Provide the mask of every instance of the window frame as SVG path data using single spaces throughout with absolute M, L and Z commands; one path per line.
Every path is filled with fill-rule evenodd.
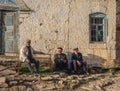
M 89 15 L 89 42 L 92 43 L 106 43 L 107 31 L 107 18 L 106 14 L 98 12 L 97 13 L 93 13 Z M 97 40 L 93 41 L 95 40 L 92 40 L 92 36 L 91 31 L 92 33 L 92 27 L 91 29 L 92 25 L 94 25 L 98 27 L 97 28 L 99 27 L 97 26 L 101 26 L 103 27 L 102 32 L 103 30 L 103 38 L 102 36 L 103 40 L 104 41 L 98 41 L 98 34 L 97 35 L 98 32 L 98 30 L 99 29 L 94 30 L 97 32 L 97 33 L 96 33 L 95 37 L 96 37 Z M 98 23 L 94 24 L 95 23 L 92 24 L 91 21 L 92 17 L 93 19 L 98 18 L 100 18 L 98 19 L 103 18 L 103 20 L 102 24 L 96 24 Z

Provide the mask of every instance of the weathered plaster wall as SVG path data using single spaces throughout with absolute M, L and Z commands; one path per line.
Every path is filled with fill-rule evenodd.
M 97 65 L 103 64 L 107 66 L 112 66 L 114 65 L 114 61 L 116 58 L 116 49 L 115 51 L 116 38 L 115 33 L 116 35 L 116 1 L 114 0 L 24 0 L 25 2 L 34 12 L 31 13 L 28 18 L 27 17 L 21 25 L 20 23 L 20 46 L 22 46 L 23 42 L 29 37 L 32 41 L 32 45 L 35 49 L 46 52 L 46 53 L 50 53 L 54 54 L 57 47 L 59 46 L 63 47 L 65 53 L 70 52 L 72 52 L 73 47 L 79 47 L 80 51 L 83 53 L 84 59 L 90 63 L 94 63 L 95 65 L 99 64 Z M 96 12 L 101 12 L 106 14 L 107 16 L 108 25 L 107 32 L 106 43 L 97 43 L 91 44 L 89 41 L 89 14 L 94 13 Z

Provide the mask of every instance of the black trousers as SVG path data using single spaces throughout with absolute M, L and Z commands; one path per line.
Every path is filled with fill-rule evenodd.
M 81 66 L 78 65 L 76 60 L 73 61 L 73 59 L 69 64 L 68 74 L 69 72 L 70 74 L 72 70 L 76 72 L 80 69 L 82 70 L 82 74 L 85 74 L 87 70 L 87 63 L 85 62 L 80 62 L 81 64 Z
M 56 61 L 55 64 L 55 70 L 66 70 L 67 68 L 67 62 L 60 61 Z

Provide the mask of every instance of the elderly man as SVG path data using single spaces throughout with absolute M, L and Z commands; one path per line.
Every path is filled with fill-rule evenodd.
M 72 59 L 71 66 L 71 70 L 73 67 L 73 70 L 76 74 L 78 70 L 81 66 L 82 70 L 82 74 L 87 74 L 87 63 L 84 61 L 83 60 L 82 54 L 80 53 L 78 48 L 74 48 L 73 51 L 71 58 Z
M 57 48 L 57 52 L 54 56 L 55 68 L 56 71 L 57 69 L 60 70 L 67 69 L 67 63 L 68 63 L 67 59 L 66 54 L 62 53 L 63 49 L 60 47 Z
M 31 46 L 31 40 L 27 39 L 24 46 L 21 48 L 20 53 L 20 59 L 26 64 L 28 68 L 31 72 L 33 74 L 38 74 L 39 64 L 39 62 L 35 60 L 35 58 L 33 56 L 34 51 L 32 47 Z M 35 64 L 35 68 L 34 69 L 31 65 L 31 63 Z

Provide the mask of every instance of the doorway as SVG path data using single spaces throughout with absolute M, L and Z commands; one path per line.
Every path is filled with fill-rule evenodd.
M 18 34 L 17 26 L 18 22 L 17 24 L 18 21 L 17 18 L 18 20 L 17 16 L 17 12 L 12 11 L 14 12 L 4 11 L 0 11 L 1 15 L 0 13 L 0 27 L 1 25 L 0 32 L 0 53 L 2 54 L 10 52 L 17 52 L 18 47 L 17 46 L 17 32 Z

